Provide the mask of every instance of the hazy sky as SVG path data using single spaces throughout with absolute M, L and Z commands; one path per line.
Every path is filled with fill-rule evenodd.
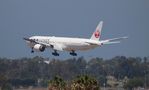
M 91 57 L 97 57 L 109 58 L 113 57 L 117 55 L 134 56 L 149 56 L 149 16 L 149 0 L 0 0 L 0 53 L 0 57 L 16 58 L 25 57 L 30 57 L 39 56 L 53 58 L 55 57 L 51 55 L 52 50 L 48 49 L 42 53 L 38 53 L 30 54 L 31 49 L 27 47 L 25 42 L 22 39 L 22 37 L 29 37 L 33 35 L 65 36 L 72 37 L 77 37 L 90 38 L 97 25 L 100 20 L 104 21 L 104 25 L 103 27 L 101 39 L 105 39 L 118 37 L 123 36 L 127 36 L 130 38 L 126 40 L 119 44 L 108 45 L 85 52 L 78 52 L 78 56 Z M 71 58 L 68 52 L 60 52 L 60 58 Z

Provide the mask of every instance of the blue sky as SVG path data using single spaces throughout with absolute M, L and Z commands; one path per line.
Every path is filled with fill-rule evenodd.
M 22 39 L 22 37 L 29 37 L 33 35 L 65 36 L 72 37 L 77 37 L 90 38 L 98 23 L 101 19 L 104 23 L 101 39 L 105 39 L 118 37 L 123 36 L 127 36 L 130 38 L 126 40 L 119 44 L 107 45 L 90 51 L 84 52 L 78 52 L 78 57 L 83 56 L 88 58 L 91 57 L 97 57 L 110 58 L 118 55 L 131 56 L 141 56 L 139 57 L 149 56 L 149 48 L 148 50 L 149 42 L 149 4 L 149 0 L 0 0 L 0 42 L 1 40 L 0 49 L 0 57 L 16 58 L 25 57 L 29 57 L 40 56 L 44 57 L 55 58 L 55 57 L 51 55 L 52 50 L 49 49 L 42 53 L 37 53 L 31 54 L 29 49 L 26 44 Z M 61 56 L 58 58 L 72 58 L 67 52 L 60 52 Z

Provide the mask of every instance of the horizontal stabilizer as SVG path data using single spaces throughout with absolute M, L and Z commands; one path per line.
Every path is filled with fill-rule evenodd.
M 107 40 L 111 42 L 115 41 L 119 41 L 123 39 L 127 39 L 129 37 L 120 37 L 118 38 L 109 39 Z
M 106 42 L 102 44 L 113 44 L 120 43 L 120 41 L 116 41 L 114 42 Z
M 127 37 L 118 37 L 120 38 L 116 38 L 104 40 L 100 41 L 101 44 L 111 44 L 120 43 L 121 40 L 129 38 Z

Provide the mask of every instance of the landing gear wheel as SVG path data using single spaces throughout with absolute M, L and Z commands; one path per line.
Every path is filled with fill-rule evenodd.
M 75 51 L 70 52 L 70 55 L 75 56 L 77 56 L 77 52 L 76 54 Z
M 33 49 L 31 52 L 32 53 L 34 53 Z
M 59 52 L 58 54 L 56 50 L 52 53 L 52 55 L 57 56 L 59 56 Z
M 34 53 L 34 51 L 32 47 L 31 53 Z

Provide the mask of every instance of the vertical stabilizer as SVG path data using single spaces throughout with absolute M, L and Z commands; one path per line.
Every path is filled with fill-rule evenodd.
M 103 24 L 103 21 L 100 21 L 97 27 L 96 28 L 96 29 L 92 35 L 90 39 L 95 40 L 99 40 L 101 36 L 101 32 Z

